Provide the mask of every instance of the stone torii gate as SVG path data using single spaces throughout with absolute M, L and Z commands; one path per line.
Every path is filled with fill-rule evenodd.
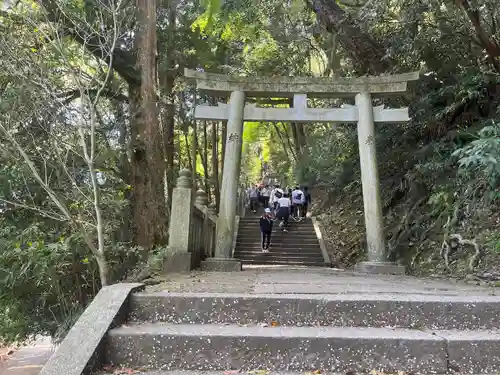
M 217 226 L 217 238 L 215 256 L 205 261 L 202 267 L 207 270 L 230 271 L 242 269 L 240 261 L 232 257 L 233 243 L 235 235 L 235 224 L 237 193 L 241 162 L 243 121 L 283 122 L 300 122 L 357 123 L 358 138 L 368 257 L 368 261 L 357 264 L 357 269 L 363 272 L 399 274 L 404 274 L 406 268 L 387 261 L 387 252 L 383 230 L 383 221 L 375 143 L 375 122 L 388 123 L 401 123 L 409 121 L 408 108 L 387 109 L 382 106 L 372 107 L 372 96 L 377 96 L 405 92 L 407 87 L 407 82 L 419 79 L 419 72 L 406 73 L 398 75 L 351 78 L 267 77 L 239 77 L 208 73 L 185 69 L 184 75 L 190 81 L 194 81 L 198 90 L 218 97 L 229 96 L 229 103 L 215 106 L 202 105 L 195 108 L 195 118 L 202 120 L 227 120 L 227 136 L 221 192 L 221 201 Z M 307 104 L 307 98 L 354 97 L 355 106 L 345 105 L 340 108 L 325 109 L 309 108 Z M 244 105 L 247 97 L 293 98 L 293 108 L 260 108 L 253 104 Z

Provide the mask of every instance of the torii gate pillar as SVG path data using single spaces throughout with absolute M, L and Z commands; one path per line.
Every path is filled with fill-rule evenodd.
M 236 207 L 239 182 L 240 167 L 241 163 L 243 126 L 244 122 L 245 92 L 241 91 L 234 91 L 230 94 L 229 105 L 229 110 L 227 126 L 227 134 L 221 192 L 220 193 L 221 199 L 218 218 L 216 228 L 216 240 L 215 257 L 209 258 L 202 263 L 202 269 L 212 271 L 241 271 L 242 267 L 241 261 L 232 257 L 234 234 L 235 236 L 235 221 L 237 206 Z
M 405 267 L 387 261 L 387 254 L 385 241 L 379 177 L 376 153 L 375 134 L 375 127 L 371 94 L 367 91 L 356 94 L 355 99 L 355 103 L 358 110 L 358 120 L 357 127 L 361 173 L 362 191 L 363 195 L 368 261 L 357 263 L 356 268 L 359 272 L 394 274 L 405 274 Z

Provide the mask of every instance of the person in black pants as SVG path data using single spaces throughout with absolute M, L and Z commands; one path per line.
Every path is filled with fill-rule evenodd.
M 271 216 L 271 211 L 269 208 L 265 208 L 264 213 L 265 214 L 261 216 L 260 221 L 260 226 L 262 238 L 262 252 L 268 252 L 270 244 L 273 225 L 273 220 Z
M 303 190 L 305 197 L 305 202 L 303 205 L 303 217 L 305 218 L 309 207 L 311 203 L 311 195 L 309 191 L 307 186 L 305 186 L 304 185 Z
M 288 222 L 290 214 L 291 205 L 291 201 L 288 195 L 284 194 L 279 200 L 278 198 L 278 209 L 276 214 L 276 218 L 280 220 L 282 220 L 282 225 L 280 223 L 280 227 L 282 226 L 282 230 L 285 232 L 289 231 L 288 230 Z

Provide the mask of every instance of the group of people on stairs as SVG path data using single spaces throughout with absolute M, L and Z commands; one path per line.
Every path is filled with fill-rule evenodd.
M 262 252 L 268 252 L 269 250 L 274 220 L 276 219 L 280 220 L 280 226 L 284 232 L 288 231 L 290 217 L 302 220 L 306 218 L 307 210 L 311 203 L 311 195 L 306 187 L 301 188 L 298 184 L 294 189 L 289 188 L 282 190 L 279 184 L 275 184 L 272 188 L 268 185 L 262 186 L 256 185 L 249 188 L 247 192 L 249 201 L 250 210 L 255 213 L 262 205 L 264 212 L 260 219 L 260 227 L 262 239 Z

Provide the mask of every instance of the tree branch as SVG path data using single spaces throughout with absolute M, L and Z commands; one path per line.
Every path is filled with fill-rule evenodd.
M 365 32 L 354 18 L 340 7 L 335 0 L 306 0 L 307 6 L 316 13 L 318 23 L 324 25 L 329 32 L 335 32 L 342 47 L 351 59 L 354 66 L 359 74 L 380 74 L 388 72 L 394 67 L 394 63 L 387 58 L 384 46 L 378 42 L 369 34 Z
M 126 51 L 116 48 L 112 52 L 113 54 L 112 59 L 107 50 L 106 52 L 103 47 L 106 46 L 106 40 L 101 35 L 96 35 L 82 25 L 78 25 L 67 15 L 59 8 L 57 0 L 37 0 L 38 4 L 46 11 L 46 16 L 49 21 L 57 24 L 63 27 L 65 33 L 71 36 L 74 40 L 82 45 L 92 54 L 99 59 L 103 60 L 124 78 L 130 85 L 139 86 L 141 81 L 140 74 L 136 67 L 136 58 L 132 51 Z
M 91 97 L 95 96 L 99 91 L 101 89 L 88 89 L 83 91 L 79 89 L 75 89 L 69 91 L 60 93 L 56 95 L 56 97 L 62 99 L 64 104 L 68 104 L 74 100 L 79 99 L 83 95 Z M 101 96 L 105 96 L 111 99 L 115 99 L 123 102 L 128 103 L 129 97 L 121 93 L 117 93 L 109 89 L 105 89 L 100 92 Z

